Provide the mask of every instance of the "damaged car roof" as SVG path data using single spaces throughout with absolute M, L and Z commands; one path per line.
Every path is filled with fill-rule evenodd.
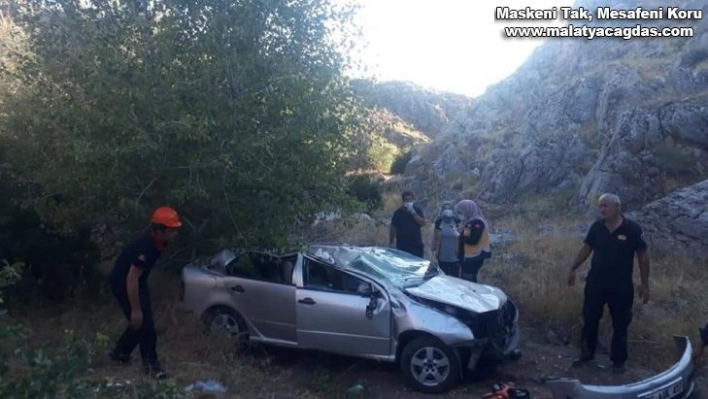
M 372 246 L 362 247 L 346 245 L 311 245 L 306 248 L 307 254 L 341 268 L 349 268 L 354 260 L 362 255 L 366 255 L 380 261 L 385 261 L 401 268 L 418 268 L 429 265 L 430 261 L 413 256 L 405 252 L 395 249 L 384 247 Z

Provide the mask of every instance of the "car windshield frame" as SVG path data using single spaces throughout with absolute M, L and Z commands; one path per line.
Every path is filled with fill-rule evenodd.
M 428 260 L 412 256 L 402 251 L 386 248 L 370 248 L 361 253 L 349 262 L 346 268 L 373 276 L 387 281 L 399 289 L 413 288 L 421 285 L 430 279 L 440 274 L 440 269 Z

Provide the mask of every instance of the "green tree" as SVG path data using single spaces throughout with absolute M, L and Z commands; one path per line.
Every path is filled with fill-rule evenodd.
M 390 170 L 398 152 L 398 148 L 383 137 L 379 136 L 374 136 L 369 149 L 369 160 L 376 170 L 383 171 L 385 172 Z
M 403 174 L 407 165 L 412 158 L 412 149 L 408 149 L 399 153 L 395 158 L 392 163 L 390 167 L 390 173 L 398 175 Z
M 341 72 L 354 62 L 346 52 L 353 44 L 352 6 L 338 1 L 318 0 L 263 1 L 253 0 L 219 1 L 156 0 L 149 2 L 126 0 L 51 1 L 29 0 L 13 7 L 13 16 L 28 35 L 29 53 L 13 52 L 16 68 L 3 71 L 21 82 L 26 93 L 3 99 L 6 108 L 4 144 L 13 150 L 10 162 L 28 180 L 38 185 L 42 192 L 28 202 L 43 218 L 66 232 L 103 222 L 124 226 L 122 237 L 143 226 L 151 208 L 167 203 L 176 206 L 194 229 L 208 221 L 207 238 L 221 239 L 237 245 L 284 245 L 297 220 L 307 223 L 316 212 L 348 206 L 344 172 L 358 149 L 351 146 L 362 116 L 360 103 Z
M 353 175 L 349 184 L 348 191 L 350 195 L 366 205 L 366 209 L 370 212 L 379 209 L 383 206 L 383 188 L 380 182 L 379 182 L 367 174 Z

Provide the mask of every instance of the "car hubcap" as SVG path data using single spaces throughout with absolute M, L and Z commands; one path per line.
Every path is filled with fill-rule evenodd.
M 450 362 L 445 353 L 438 349 L 433 347 L 426 347 L 418 350 L 413 356 L 411 363 L 411 369 L 412 373 L 418 382 L 427 386 L 435 386 L 446 380 L 450 372 Z
M 239 333 L 239 329 L 238 324 L 235 319 L 231 316 L 226 314 L 221 314 L 216 316 L 213 320 L 211 324 L 211 331 L 219 333 L 227 333 L 231 335 L 235 335 Z

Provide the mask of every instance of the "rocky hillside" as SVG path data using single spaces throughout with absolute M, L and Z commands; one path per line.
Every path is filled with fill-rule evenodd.
M 691 254 L 708 253 L 708 211 L 705 206 L 708 202 L 708 180 L 678 190 L 659 200 L 649 203 L 637 212 L 630 212 L 627 216 L 640 222 L 648 237 L 652 240 L 655 247 L 673 248 L 677 247 L 686 247 Z
M 431 91 L 411 83 L 403 82 L 389 82 L 375 83 L 363 80 L 356 80 L 354 86 L 358 93 L 365 101 L 365 105 L 369 110 L 364 146 L 370 148 L 364 168 L 373 168 L 387 174 L 394 159 L 419 146 L 428 143 L 452 122 L 454 116 L 472 105 L 472 99 L 460 95 Z
M 406 168 L 405 183 L 424 197 L 457 196 L 464 195 L 494 203 L 512 202 L 540 195 L 586 210 L 601 192 L 612 191 L 621 196 L 628 210 L 635 210 L 676 190 L 708 179 L 708 24 L 708 19 L 680 24 L 694 27 L 696 33 L 691 38 L 633 39 L 549 39 L 509 78 L 491 87 L 452 118 L 430 144 L 419 148 Z M 592 9 L 600 5 L 616 8 L 652 7 L 662 2 L 630 0 L 615 3 L 608 0 L 585 0 L 576 2 Z M 678 7 L 708 9 L 703 0 L 674 1 Z M 654 25 L 678 27 L 677 21 L 665 21 Z M 624 25 L 635 26 L 635 20 Z
M 473 99 L 464 96 L 450 93 L 427 90 L 412 83 L 395 81 L 391 82 L 372 83 L 365 81 L 359 81 L 355 83 L 359 92 L 367 100 L 370 107 L 378 110 L 400 121 L 411 128 L 423 133 L 429 138 L 434 138 L 454 120 L 455 115 L 468 108 L 473 104 Z

